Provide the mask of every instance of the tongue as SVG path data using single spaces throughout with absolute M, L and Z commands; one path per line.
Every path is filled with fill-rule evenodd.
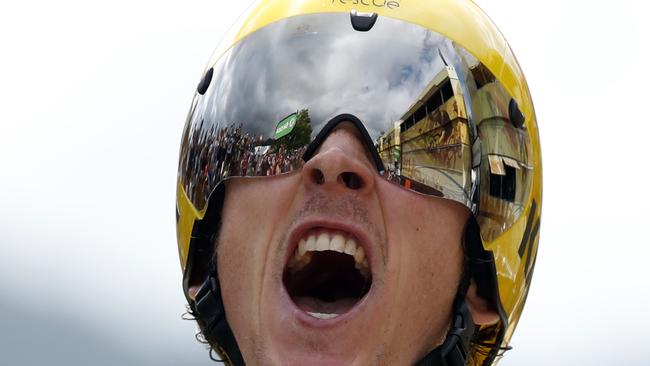
M 349 311 L 357 303 L 358 299 L 348 297 L 329 302 L 308 296 L 301 296 L 293 299 L 298 308 L 306 312 L 326 314 L 336 314 L 340 315 Z

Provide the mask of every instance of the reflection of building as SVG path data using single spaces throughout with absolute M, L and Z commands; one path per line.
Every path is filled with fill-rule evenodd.
M 380 152 L 386 166 L 397 167 L 400 182 L 404 185 L 425 193 L 447 196 L 466 203 L 471 183 L 469 175 L 470 167 L 470 143 L 465 106 L 461 86 L 455 71 L 452 67 L 445 67 L 431 82 L 413 105 L 404 114 L 393 130 L 389 131 L 380 138 Z M 401 154 L 390 154 L 390 151 L 399 151 Z
M 530 186 L 529 181 L 532 177 L 532 168 L 530 142 L 527 129 L 515 127 L 510 121 L 509 106 L 513 101 L 503 87 L 485 67 L 480 64 L 472 70 L 477 86 L 477 90 L 472 97 L 473 114 L 482 148 L 480 174 L 483 178 L 480 183 L 480 190 L 481 194 L 479 203 L 482 233 L 485 239 L 489 240 L 508 228 L 521 214 L 523 203 L 531 192 L 525 188 Z
M 483 239 L 490 240 L 508 228 L 520 216 L 523 204 L 530 192 L 525 190 L 532 175 L 531 153 L 528 132 L 524 127 L 516 127 L 510 120 L 510 108 L 513 101 L 504 88 L 484 66 L 478 62 L 469 69 L 469 86 L 463 87 L 454 68 L 446 67 L 435 77 L 425 90 L 397 122 L 377 140 L 377 148 L 391 179 L 419 192 L 444 196 L 461 202 L 470 203 L 472 184 L 472 148 L 464 90 L 469 90 L 471 94 L 473 123 L 475 124 L 478 141 L 474 147 L 480 147 L 479 188 L 478 201 Z
M 385 169 L 393 176 L 399 176 L 400 172 L 401 153 L 400 136 L 400 126 L 401 122 L 395 122 L 390 130 L 380 136 L 377 142 L 377 149 L 381 158 L 385 165 Z

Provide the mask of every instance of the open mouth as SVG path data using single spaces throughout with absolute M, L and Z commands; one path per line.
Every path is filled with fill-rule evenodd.
M 304 234 L 285 268 L 283 278 L 284 285 L 289 295 L 298 308 L 315 318 L 324 319 L 332 319 L 348 312 L 368 293 L 372 283 L 372 278 L 367 259 L 363 249 L 351 234 L 336 230 L 322 229 L 313 229 Z

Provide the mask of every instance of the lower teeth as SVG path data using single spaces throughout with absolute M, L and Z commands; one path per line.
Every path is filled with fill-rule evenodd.
M 324 313 L 310 312 L 306 312 L 311 316 L 320 319 L 330 319 L 335 318 L 339 316 L 339 314 Z

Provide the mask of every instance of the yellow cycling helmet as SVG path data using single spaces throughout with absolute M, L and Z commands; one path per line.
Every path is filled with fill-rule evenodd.
M 420 363 L 430 365 L 465 365 L 470 358 L 477 365 L 493 365 L 508 344 L 522 312 L 531 281 L 537 252 L 542 196 L 542 170 L 540 144 L 534 108 L 524 75 L 503 35 L 477 5 L 468 0 L 262 0 L 251 6 L 220 44 L 201 77 L 183 133 L 180 152 L 176 210 L 178 247 L 183 277 L 183 289 L 191 309 L 215 349 L 228 364 L 244 364 L 225 317 L 213 255 L 225 190 L 223 182 L 231 177 L 276 175 L 300 169 L 332 128 L 342 120 L 351 121 L 362 131 L 380 176 L 406 189 L 459 202 L 474 214 L 465 237 L 470 278 L 477 283 L 479 292 L 499 315 L 501 321 L 491 326 L 474 326 L 459 301 L 446 342 Z M 190 284 L 203 283 L 196 296 L 189 296 Z

